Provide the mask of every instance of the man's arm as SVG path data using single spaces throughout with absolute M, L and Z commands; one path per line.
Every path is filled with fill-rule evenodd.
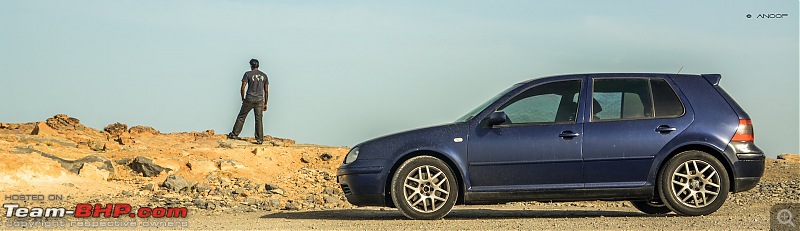
M 267 109 L 267 100 L 269 100 L 269 84 L 264 84 L 264 111 L 268 110 Z
M 242 82 L 240 90 L 240 93 L 242 101 L 246 100 L 245 99 L 245 87 L 247 86 L 247 82 Z

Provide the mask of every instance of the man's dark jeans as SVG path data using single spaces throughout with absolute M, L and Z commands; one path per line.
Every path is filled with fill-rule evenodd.
M 249 112 L 253 109 L 255 116 L 255 137 L 257 141 L 263 141 L 263 124 L 262 124 L 264 101 L 255 101 L 243 100 L 241 108 L 234 125 L 232 133 L 233 136 L 238 136 L 241 131 L 246 118 Z

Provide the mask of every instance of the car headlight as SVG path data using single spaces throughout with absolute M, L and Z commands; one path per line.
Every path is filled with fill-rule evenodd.
M 354 147 L 354 148 L 350 150 L 350 151 L 346 156 L 345 161 L 344 159 L 344 164 L 348 164 L 351 163 L 357 159 L 359 154 L 359 147 Z

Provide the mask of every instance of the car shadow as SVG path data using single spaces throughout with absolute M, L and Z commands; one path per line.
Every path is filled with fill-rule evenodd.
M 674 214 L 662 215 L 653 215 L 636 212 L 619 211 L 585 210 L 507 210 L 485 209 L 455 209 L 443 219 L 450 220 L 498 219 L 519 219 L 542 218 L 576 218 L 609 217 L 654 217 L 675 216 Z M 308 219 L 333 220 L 390 220 L 407 219 L 396 209 L 383 210 L 355 209 L 346 209 L 342 210 L 307 211 L 301 212 L 282 212 L 264 215 L 260 218 Z

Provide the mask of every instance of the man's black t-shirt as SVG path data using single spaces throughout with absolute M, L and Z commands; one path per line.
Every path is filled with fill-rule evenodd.
M 252 101 L 263 101 L 265 96 L 264 89 L 266 84 L 267 86 L 269 83 L 267 75 L 259 70 L 252 70 L 244 73 L 242 80 L 242 82 L 247 82 L 247 88 L 246 95 L 245 99 Z

